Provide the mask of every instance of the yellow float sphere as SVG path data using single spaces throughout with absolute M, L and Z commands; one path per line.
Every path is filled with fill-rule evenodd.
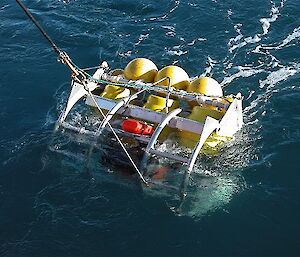
M 222 97 L 223 95 L 223 91 L 220 84 L 214 79 L 209 77 L 201 77 L 192 81 L 189 86 L 187 90 L 189 92 L 193 92 L 200 93 L 207 96 L 218 97 Z
M 156 75 L 158 71 L 157 67 L 151 60 L 144 58 L 136 58 L 128 63 L 124 70 L 124 75 L 126 79 L 131 80 L 142 80 L 145 82 L 153 82 Z
M 169 78 L 170 80 L 170 86 L 174 87 L 177 89 L 182 90 L 186 90 L 189 85 L 189 78 L 188 74 L 180 67 L 176 66 L 171 65 L 173 66 L 167 66 L 160 70 L 157 74 L 155 78 L 155 82 L 156 82 L 165 78 Z M 165 80 L 159 83 L 159 85 L 166 86 L 168 86 L 168 79 L 165 79 Z

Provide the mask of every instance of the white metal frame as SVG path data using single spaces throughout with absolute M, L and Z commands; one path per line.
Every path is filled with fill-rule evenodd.
M 145 90 L 142 90 L 131 96 L 123 98 L 120 102 L 95 95 L 91 96 L 87 92 L 94 90 L 98 85 L 93 81 L 89 81 L 84 85 L 74 82 L 72 84 L 72 89 L 67 104 L 66 108 L 59 118 L 59 125 L 77 132 L 95 136 L 99 136 L 103 130 L 115 114 L 121 114 L 126 117 L 131 117 L 158 124 L 152 136 L 136 135 L 118 129 L 114 129 L 118 134 L 133 137 L 139 141 L 147 144 L 144 157 L 144 163 L 151 154 L 161 157 L 172 159 L 187 164 L 189 173 L 192 170 L 198 155 L 205 142 L 214 130 L 219 136 L 226 136 L 230 137 L 241 128 L 243 123 L 242 114 L 242 98 L 240 93 L 235 97 L 233 101 L 229 106 L 223 118 L 219 121 L 211 117 L 207 117 L 204 123 L 195 121 L 177 116 L 182 110 L 180 107 L 168 113 L 158 112 L 130 104 L 130 101 L 136 98 L 138 94 Z M 199 134 L 200 136 L 199 140 L 192 152 L 190 158 L 186 158 L 178 155 L 159 151 L 154 148 L 156 142 L 162 131 L 166 126 Z M 83 128 L 77 128 L 64 121 L 72 108 L 83 96 L 86 96 L 86 104 L 92 106 L 107 110 L 109 111 L 102 121 L 97 132 L 90 131 Z M 97 70 L 93 77 L 95 79 L 100 79 L 105 73 L 104 65 Z M 215 99 L 206 97 L 204 101 L 213 103 Z M 195 96 L 195 99 L 199 100 L 199 96 Z M 218 106 L 218 104 L 213 105 Z

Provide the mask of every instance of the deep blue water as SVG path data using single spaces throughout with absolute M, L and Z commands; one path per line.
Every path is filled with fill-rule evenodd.
M 105 60 L 114 68 L 124 67 L 134 57 L 149 57 L 160 67 L 171 64 L 181 65 L 191 77 L 203 74 L 210 74 L 220 82 L 227 94 L 241 92 L 244 96 L 244 115 L 245 125 L 233 143 L 226 147 L 222 155 L 199 165 L 193 174 L 184 213 L 180 216 L 173 213 L 167 198 L 158 193 L 142 192 L 135 181 L 119 175 L 117 169 L 100 162 L 93 178 L 84 172 L 85 161 L 75 148 L 64 149 L 75 156 L 67 156 L 49 150 L 53 127 L 69 91 L 70 73 L 64 66 L 56 62 L 56 56 L 45 40 L 28 20 L 14 1 L 2 0 L 0 4 L 0 242 L 0 256 L 215 256 L 219 255 L 238 256 L 300 256 L 300 175 L 299 171 L 300 123 L 300 2 L 296 0 L 269 1 L 265 0 L 235 1 L 208 0 L 200 1 L 142 1 L 124 0 L 120 1 L 58 0 L 41 1 L 31 0 L 23 1 L 59 46 L 68 53 L 81 68 L 94 66 Z M 204 170 L 209 175 L 205 178 L 200 174 Z

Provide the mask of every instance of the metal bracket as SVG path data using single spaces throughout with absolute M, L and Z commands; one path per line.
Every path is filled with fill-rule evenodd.
M 199 140 L 193 151 L 189 160 L 187 164 L 188 164 L 188 170 L 191 172 L 196 161 L 198 155 L 205 142 L 214 130 L 218 128 L 220 124 L 219 124 L 218 120 L 208 116 L 204 124 L 204 127 Z
M 169 122 L 172 119 L 179 114 L 182 110 L 181 108 L 178 108 L 168 113 L 164 119 L 156 128 L 146 148 L 146 151 L 148 154 L 153 147 L 156 142 L 159 135 L 163 129 Z
M 73 81 L 72 82 L 72 87 L 68 100 L 66 107 L 62 113 L 61 114 L 58 120 L 58 125 L 63 123 L 69 113 L 73 107 L 83 96 L 88 95 L 88 90 L 92 91 L 97 87 L 97 83 L 89 80 L 85 82 L 87 83 L 81 84 L 77 82 Z M 101 67 L 94 73 L 93 78 L 96 79 L 100 79 L 105 70 L 105 68 Z

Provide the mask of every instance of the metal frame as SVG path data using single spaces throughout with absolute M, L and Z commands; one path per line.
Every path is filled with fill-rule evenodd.
M 106 127 L 115 114 L 121 114 L 126 117 L 131 117 L 148 121 L 158 124 L 152 136 L 137 135 L 126 132 L 116 128 L 115 131 L 120 135 L 132 137 L 139 141 L 147 144 L 143 160 L 144 166 L 151 154 L 161 157 L 172 159 L 187 164 L 189 174 L 192 170 L 198 155 L 206 140 L 214 130 L 218 135 L 231 137 L 236 131 L 240 129 L 243 123 L 242 116 L 242 98 L 239 92 L 233 101 L 229 106 L 223 118 L 219 121 L 211 117 L 207 117 L 204 123 L 176 116 L 183 110 L 180 107 L 168 113 L 164 113 L 158 112 L 134 105 L 130 105 L 130 101 L 137 98 L 138 95 L 146 90 L 141 90 L 133 95 L 117 101 L 94 95 L 87 94 L 98 86 L 94 81 L 88 81 L 88 83 L 80 84 L 76 82 L 72 82 L 72 88 L 66 108 L 59 118 L 59 125 L 65 128 L 81 133 L 94 136 L 99 136 Z M 154 148 L 156 142 L 162 130 L 167 126 L 199 134 L 200 137 L 189 158 L 184 157 L 166 152 L 162 152 Z M 77 128 L 64 121 L 72 108 L 83 96 L 87 96 L 85 101 L 87 105 L 109 110 L 103 119 L 96 133 L 83 128 Z M 105 75 L 105 71 L 107 67 L 105 63 L 95 73 L 93 79 L 99 79 Z M 216 107 L 218 103 L 214 102 L 215 98 L 204 97 L 203 99 Z M 199 95 L 193 98 L 199 100 Z M 170 94 L 170 88 L 168 88 L 168 94 Z
M 145 120 L 152 123 L 161 123 L 165 118 L 168 114 L 162 112 L 158 112 L 148 109 L 134 105 L 128 104 L 125 108 L 121 107 L 116 113 L 125 116 L 129 116 L 134 118 L 139 119 Z M 199 122 L 195 121 L 185 118 L 176 116 L 170 121 L 168 125 L 173 128 L 176 128 L 182 130 L 186 130 L 194 133 L 201 134 L 203 129 L 204 123 Z M 96 101 L 100 108 L 110 110 L 115 106 L 116 102 L 117 101 L 105 98 L 99 96 L 94 96 Z M 93 107 L 96 107 L 92 100 L 88 96 L 86 99 L 86 104 Z

